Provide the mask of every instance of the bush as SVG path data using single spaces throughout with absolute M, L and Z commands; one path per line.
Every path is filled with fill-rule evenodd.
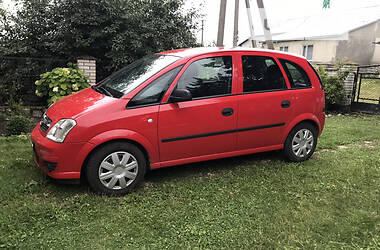
M 346 93 L 344 87 L 344 81 L 346 78 L 349 72 L 340 68 L 339 66 L 337 75 L 332 76 L 328 75 L 324 67 L 319 67 L 318 70 L 321 79 L 324 86 L 326 105 L 326 109 L 331 109 L 333 105 L 342 104 L 346 99 Z
M 49 105 L 53 103 L 63 97 L 72 93 L 88 87 L 87 77 L 83 76 L 84 72 L 80 71 L 75 64 L 69 64 L 67 68 L 56 68 L 49 72 L 42 74 L 40 80 L 35 81 L 36 89 L 35 94 L 40 97 L 48 96 L 48 103 Z
M 31 122 L 29 118 L 23 115 L 14 115 L 16 116 L 11 116 L 9 120 L 7 121 L 5 131 L 7 136 L 8 135 L 19 135 L 23 133 L 28 133 L 31 127 Z

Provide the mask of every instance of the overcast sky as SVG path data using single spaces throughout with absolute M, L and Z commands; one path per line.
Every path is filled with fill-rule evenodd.
M 270 27 L 273 28 L 278 25 L 283 21 L 294 18 L 320 14 L 322 12 L 342 11 L 350 9 L 360 8 L 370 6 L 378 6 L 379 10 L 379 19 L 380 17 L 380 0 L 330 0 L 330 9 L 322 9 L 323 3 L 324 0 L 263 0 L 266 10 Z M 200 13 L 204 15 L 204 44 L 207 45 L 215 41 L 216 43 L 218 24 L 220 0 L 185 0 L 185 9 L 189 8 L 193 6 L 197 7 L 202 6 L 200 9 Z M 232 46 L 233 28 L 233 22 L 234 6 L 235 0 L 227 0 L 227 6 L 224 42 L 225 46 Z M 245 4 L 245 0 L 240 0 L 239 23 L 239 41 L 242 41 L 246 39 L 250 36 L 249 31 L 247 15 Z M 255 34 L 262 34 L 261 22 L 256 2 L 256 0 L 250 0 L 252 13 L 254 21 Z M 4 6 L 8 6 L 13 0 L 3 0 Z M 196 35 L 199 42 L 200 42 L 201 38 L 200 28 Z
M 360 8 L 370 6 L 378 6 L 379 10 L 379 19 L 380 17 L 380 0 L 330 0 L 330 9 L 322 9 L 323 4 L 323 0 L 263 0 L 266 9 L 269 25 L 273 27 L 285 20 L 294 18 L 320 14 L 321 12 L 342 11 L 350 9 Z M 202 3 L 201 13 L 205 15 L 204 41 L 205 45 L 209 44 L 216 40 L 219 14 L 219 10 L 220 0 L 187 0 L 185 7 L 194 6 L 200 6 Z M 225 46 L 232 46 L 233 30 L 234 6 L 235 0 L 227 0 L 227 5 L 225 31 L 224 42 Z M 245 6 L 245 0 L 240 0 L 239 23 L 239 42 L 247 39 L 250 35 L 249 31 L 247 14 Z M 250 0 L 254 22 L 255 34 L 262 34 L 261 22 L 256 2 L 256 0 Z M 200 31 L 196 34 L 199 42 L 201 38 Z

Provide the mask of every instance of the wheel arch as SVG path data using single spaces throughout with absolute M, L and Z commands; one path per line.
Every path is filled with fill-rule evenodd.
M 311 114 L 305 114 L 301 115 L 292 120 L 292 121 L 287 127 L 282 137 L 282 143 L 284 144 L 289 134 L 292 130 L 293 128 L 302 123 L 308 123 L 315 127 L 317 132 L 318 132 L 318 136 L 320 135 L 322 131 L 321 129 L 321 125 L 319 121 L 315 115 Z
M 81 165 L 80 177 L 83 181 L 86 171 L 86 166 L 91 156 L 98 150 L 102 147 L 111 143 L 118 142 L 123 142 L 132 144 L 141 150 L 147 160 L 147 166 L 149 170 L 151 162 L 158 162 L 158 154 L 151 143 L 144 137 L 136 132 L 124 130 L 118 130 L 116 131 L 108 131 L 104 133 L 98 135 L 91 139 L 89 142 L 95 146 L 91 148 L 87 154 Z

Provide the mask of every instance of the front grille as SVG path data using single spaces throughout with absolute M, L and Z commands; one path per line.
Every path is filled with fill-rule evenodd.
M 52 120 L 45 114 L 44 114 L 42 119 L 40 123 L 40 127 L 42 131 L 47 132 L 47 131 L 49 128 L 52 122 Z

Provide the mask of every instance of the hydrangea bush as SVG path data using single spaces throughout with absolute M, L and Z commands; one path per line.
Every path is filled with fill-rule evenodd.
M 80 90 L 89 87 L 88 80 L 83 71 L 79 70 L 77 66 L 73 64 L 69 64 L 67 68 L 56 68 L 49 72 L 40 75 L 41 78 L 35 82 L 36 88 L 35 94 L 40 97 L 48 96 L 48 105 L 53 103 L 63 97 Z

